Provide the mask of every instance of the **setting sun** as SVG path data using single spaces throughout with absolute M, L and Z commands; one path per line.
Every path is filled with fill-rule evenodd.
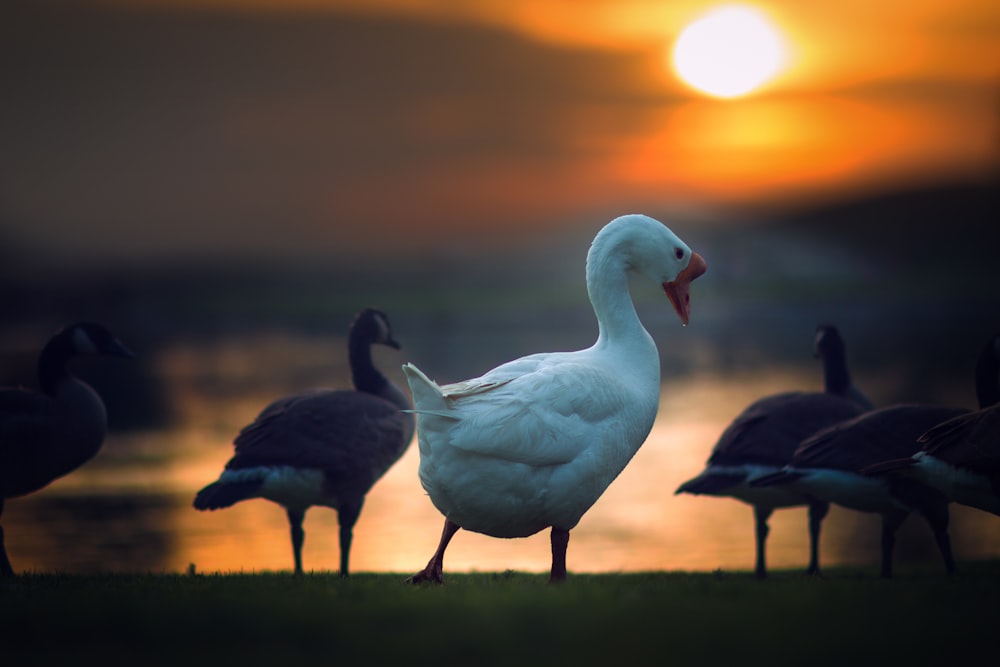
M 688 25 L 681 33 L 674 46 L 672 56 L 674 68 L 683 81 L 697 90 L 720 98 L 732 98 L 747 94 L 771 79 L 782 67 L 785 59 L 783 40 L 773 25 L 760 13 L 748 7 L 726 6 L 715 10 Z

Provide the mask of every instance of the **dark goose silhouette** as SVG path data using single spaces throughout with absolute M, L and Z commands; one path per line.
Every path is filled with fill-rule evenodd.
M 911 512 L 917 511 L 930 525 L 949 574 L 956 571 L 948 534 L 948 498 L 930 486 L 906 477 L 868 477 L 861 472 L 865 467 L 877 462 L 913 454 L 918 447 L 916 439 L 932 425 L 968 411 L 960 408 L 904 404 L 877 409 L 823 430 L 806 439 L 796 451 L 790 464 L 781 471 L 751 481 L 752 486 L 763 488 L 783 487 L 857 511 L 881 514 L 882 520 L 881 555 L 881 577 L 891 577 L 895 532 Z
M 960 415 L 936 425 L 918 438 L 921 449 L 912 456 L 881 462 L 865 468 L 864 473 L 871 475 L 882 475 L 892 473 L 906 474 L 936 488 L 955 502 L 1000 515 L 1000 334 L 993 336 L 983 347 L 976 364 L 976 388 L 979 410 Z
M 765 548 L 769 528 L 767 521 L 775 509 L 802 506 L 809 507 L 810 558 L 807 573 L 819 574 L 818 545 L 822 521 L 829 509 L 829 503 L 789 488 L 751 486 L 751 480 L 779 471 L 792 460 L 792 456 L 802 440 L 822 428 L 860 414 L 872 407 L 871 402 L 853 383 L 849 372 L 843 339 L 835 326 L 827 324 L 817 327 L 814 355 L 823 361 L 824 392 L 787 392 L 761 398 L 746 408 L 721 435 L 712 452 L 705 469 L 696 477 L 682 484 L 675 492 L 735 498 L 751 505 L 754 513 L 756 546 L 755 575 L 763 579 L 767 574 Z
M 306 510 L 313 505 L 335 508 L 339 519 L 340 576 L 349 575 L 349 556 L 354 527 L 368 491 L 406 451 L 414 433 L 414 416 L 403 411 L 413 408 L 406 394 L 388 379 L 372 364 L 371 345 L 379 344 L 398 349 L 387 316 L 376 309 L 365 309 L 355 317 L 349 332 L 349 358 L 355 390 L 319 389 L 278 399 L 266 407 L 251 424 L 242 429 L 234 441 L 235 453 L 218 480 L 199 491 L 193 504 L 197 510 L 216 510 L 253 498 L 265 498 L 285 507 L 290 526 L 295 572 L 302 573 L 303 522 Z
M 28 495 L 76 469 L 95 456 L 103 444 L 107 430 L 107 417 L 103 400 L 90 386 L 72 374 L 68 364 L 74 357 L 104 355 L 132 358 L 133 354 L 101 324 L 80 322 L 64 328 L 51 338 L 40 353 L 38 363 L 39 392 L 18 388 L 0 388 L 0 516 L 5 499 Z M 0 527 L 0 576 L 14 576 L 14 571 L 5 552 L 3 531 Z

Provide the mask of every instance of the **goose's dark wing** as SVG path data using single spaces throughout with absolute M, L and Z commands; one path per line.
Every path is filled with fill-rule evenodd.
M 733 421 L 720 437 L 709 460 L 712 465 L 740 465 L 749 463 L 782 466 L 788 464 L 802 440 L 823 428 L 842 420 L 853 417 L 863 412 L 863 407 L 846 398 L 822 392 L 789 392 L 765 397 L 753 403 Z
M 911 456 L 921 448 L 916 439 L 929 428 L 945 420 L 968 411 L 962 409 L 923 405 L 900 405 L 874 410 L 824 429 L 803 441 L 794 454 L 793 465 L 797 467 L 818 467 L 857 472 L 868 466 L 884 461 Z
M 935 426 L 922 435 L 919 439 L 927 453 L 954 465 L 979 469 L 987 469 L 1000 472 L 1000 404 L 987 408 L 954 417 Z
M 333 479 L 371 478 L 372 483 L 401 456 L 409 443 L 405 441 L 407 420 L 412 418 L 390 402 L 366 393 L 346 390 L 332 391 L 315 392 L 281 399 L 266 407 L 254 422 L 243 429 L 235 440 L 235 454 L 225 467 L 232 469 L 251 467 L 288 465 L 322 469 Z

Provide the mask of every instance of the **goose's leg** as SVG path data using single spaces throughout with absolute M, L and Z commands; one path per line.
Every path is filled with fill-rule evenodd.
M 819 575 L 820 571 L 819 564 L 819 541 L 822 522 L 829 510 L 829 503 L 814 500 L 810 502 L 809 509 L 810 560 L 807 572 L 810 575 Z
M 295 574 L 303 574 L 302 561 L 302 549 L 305 535 L 303 525 L 305 510 L 300 510 L 286 509 L 287 515 L 290 526 L 291 538 L 295 567 Z
M 760 579 L 766 578 L 767 574 L 765 554 L 765 547 L 766 541 L 769 531 L 768 520 L 774 509 L 755 505 L 754 509 L 755 525 L 756 553 L 755 576 Z
M 0 577 L 13 577 L 15 574 L 13 569 L 10 563 L 5 549 L 3 528 L 0 525 Z M 2 517 L 3 509 L 3 499 L 0 497 L 0 517 Z
M 921 509 L 921 513 L 931 526 L 935 540 L 944 560 L 946 571 L 949 575 L 956 573 L 957 569 L 953 555 L 948 531 L 949 519 L 949 512 L 947 503 L 934 503 L 925 508 Z
M 440 542 L 437 549 L 432 557 L 423 570 L 405 580 L 409 583 L 420 583 L 424 582 L 443 583 L 443 558 L 445 550 L 452 537 L 461 527 L 446 518 Z
M 552 557 L 552 563 L 549 583 L 559 583 L 565 581 L 567 577 L 566 564 L 566 555 L 570 534 L 569 530 L 564 530 L 553 527 L 550 534 Z
M 338 509 L 339 534 L 340 554 L 340 577 L 347 577 L 349 573 L 349 556 L 353 534 L 353 528 L 359 516 L 363 502 L 363 498 L 343 503 Z
M 907 511 L 894 511 L 882 516 L 881 556 L 882 560 L 880 577 L 884 578 L 891 578 L 892 574 L 892 563 L 896 532 L 908 515 Z

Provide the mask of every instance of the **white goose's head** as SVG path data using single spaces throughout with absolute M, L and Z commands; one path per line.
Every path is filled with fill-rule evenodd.
M 661 285 L 683 324 L 687 325 L 690 315 L 690 303 L 689 284 L 708 270 L 705 260 L 662 223 L 646 215 L 630 214 L 614 219 L 603 228 L 594 241 L 594 248 L 613 247 L 623 260 L 625 268 Z

